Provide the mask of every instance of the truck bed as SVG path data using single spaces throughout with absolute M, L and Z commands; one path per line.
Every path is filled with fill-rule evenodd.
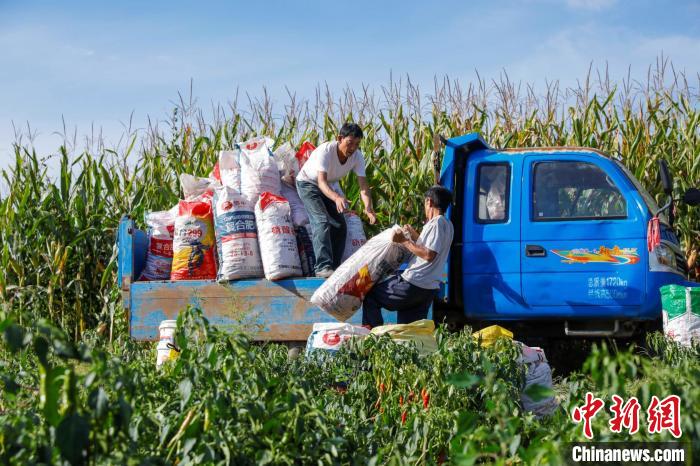
M 122 301 L 128 315 L 130 336 L 135 340 L 150 341 L 158 339 L 158 326 L 162 320 L 177 318 L 178 313 L 188 305 L 198 306 L 210 322 L 219 327 L 232 330 L 238 328 L 252 335 L 255 340 L 267 341 L 303 341 L 307 339 L 315 322 L 338 322 L 334 318 L 309 302 L 310 297 L 323 282 L 322 278 L 296 278 L 274 281 L 263 279 L 240 280 L 221 283 L 211 280 L 165 281 L 136 281 L 143 268 L 147 246 L 147 235 L 136 228 L 131 218 L 125 216 L 120 222 L 118 238 L 119 262 L 118 280 L 122 295 Z M 385 324 L 396 323 L 396 313 L 383 310 Z M 361 309 L 347 323 L 361 324 Z

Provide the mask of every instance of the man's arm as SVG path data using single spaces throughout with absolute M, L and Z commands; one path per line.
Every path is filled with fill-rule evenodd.
M 370 224 L 374 224 L 376 221 L 376 215 L 373 209 L 370 187 L 365 176 L 358 176 L 358 181 L 360 188 L 360 196 L 365 206 L 365 213 L 369 220 Z
M 319 188 L 323 194 L 334 202 L 339 213 L 341 213 L 347 210 L 348 204 L 348 200 L 344 197 L 340 195 L 333 190 L 328 183 L 327 178 L 327 172 L 319 170 L 317 179 Z
M 424 246 L 418 244 L 412 240 L 407 239 L 402 233 L 398 232 L 394 234 L 392 240 L 395 242 L 403 245 L 408 250 L 413 254 L 422 259 L 428 262 L 433 261 L 438 253 Z

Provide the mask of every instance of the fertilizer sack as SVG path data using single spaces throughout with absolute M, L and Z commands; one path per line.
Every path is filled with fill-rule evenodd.
M 395 271 L 410 255 L 404 247 L 392 241 L 394 231 L 401 231 L 400 227 L 394 226 L 372 238 L 341 265 L 316 291 L 311 298 L 311 302 L 328 313 L 339 321 L 346 321 L 360 308 L 363 300 L 374 284 L 380 281 L 387 275 Z
M 556 399 L 552 396 L 546 397 L 537 401 L 530 398 L 525 392 L 533 385 L 539 385 L 551 389 L 553 388 L 552 377 L 552 372 L 545 355 L 544 351 L 538 347 L 530 347 L 519 342 L 518 343 L 521 347 L 522 354 L 518 362 L 525 365 L 526 372 L 525 377 L 525 381 L 521 395 L 521 402 L 524 410 L 531 412 L 538 418 L 550 415 L 556 409 L 557 405 Z
M 407 324 L 392 324 L 375 327 L 371 330 L 371 334 L 376 336 L 389 335 L 391 339 L 397 343 L 407 345 L 414 344 L 419 354 L 426 355 L 437 351 L 438 347 L 435 335 L 435 326 L 433 321 L 428 319 L 423 319 Z
M 311 155 L 311 154 L 316 148 L 311 142 L 305 141 L 300 147 L 298 151 L 296 152 L 295 156 L 299 171 L 301 169 Z
M 197 177 L 189 174 L 184 173 L 179 176 L 180 183 L 183 193 L 183 198 L 188 201 L 194 200 L 200 198 L 201 196 L 208 197 L 210 200 L 213 195 L 213 191 L 221 184 L 216 179 L 212 178 Z
M 269 192 L 263 192 L 260 197 L 255 207 L 255 214 L 258 231 L 260 247 L 265 278 L 269 280 L 275 280 L 295 276 L 302 276 L 302 272 L 295 231 L 291 221 L 291 216 L 289 202 L 284 198 Z
M 284 180 L 281 184 L 281 195 L 287 199 L 290 205 L 292 223 L 296 226 L 307 225 L 310 221 L 305 206 L 301 200 L 295 187 L 288 185 Z
M 663 328 L 665 335 L 672 340 L 684 346 L 690 346 L 695 342 L 700 342 L 700 287 L 685 287 L 678 285 L 664 285 L 661 289 Z
M 311 237 L 310 225 L 303 226 L 295 226 L 295 231 L 302 270 L 303 275 L 306 277 L 313 277 L 315 274 L 315 264 L 316 260 Z
M 241 179 L 240 152 L 239 148 L 234 150 L 227 150 L 219 151 L 218 164 L 219 178 L 222 185 L 230 188 L 240 193 L 241 191 Z
M 316 351 L 325 351 L 334 354 L 345 344 L 352 338 L 365 338 L 370 332 L 367 328 L 344 323 L 335 323 L 314 323 L 312 332 L 307 340 L 306 353 L 310 354 Z
M 175 221 L 175 227 L 173 245 L 173 259 L 171 275 L 171 280 L 212 279 L 216 279 L 215 237 L 212 212 L 210 199 L 189 201 L 180 200 L 178 215 Z
M 176 206 L 167 211 L 149 212 L 145 217 L 145 222 L 148 228 L 148 246 L 145 264 L 140 280 L 170 280 L 173 255 L 173 242 L 175 223 L 179 208 L 180 207 Z
M 264 192 L 269 192 L 275 195 L 280 195 L 280 178 L 278 168 L 274 158 L 270 152 L 265 138 L 255 138 L 240 144 L 240 160 L 241 174 L 240 193 L 252 203 L 256 203 L 260 195 Z
M 345 222 L 347 227 L 344 250 L 342 258 L 342 263 L 346 260 L 364 245 L 367 241 L 364 231 L 362 220 L 358 215 L 351 211 L 344 213 Z
M 231 188 L 225 186 L 216 190 L 213 201 L 214 211 L 214 219 L 219 266 L 217 280 L 222 281 L 260 277 L 264 275 L 258 240 L 257 228 L 252 204 L 239 193 Z

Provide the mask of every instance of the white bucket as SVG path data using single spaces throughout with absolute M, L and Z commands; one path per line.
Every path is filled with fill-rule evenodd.
M 159 367 L 167 361 L 174 360 L 177 356 L 177 351 L 172 348 L 174 344 L 174 336 L 176 328 L 176 320 L 163 320 L 159 327 L 159 342 L 157 346 L 157 367 Z

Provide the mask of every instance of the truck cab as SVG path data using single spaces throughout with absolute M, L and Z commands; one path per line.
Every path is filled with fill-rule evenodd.
M 635 330 L 656 325 L 661 314 L 660 287 L 667 284 L 686 284 L 686 261 L 677 238 L 664 216 L 660 222 L 661 243 L 649 251 L 647 239 L 648 223 L 660 209 L 654 200 L 624 165 L 596 149 L 572 147 L 510 149 L 493 149 L 475 132 L 446 141 L 439 183 L 453 191 L 454 201 L 447 214 L 456 229 L 450 258 L 446 268 L 447 280 L 436 303 L 441 312 L 435 315 L 472 324 L 502 322 L 521 331 L 536 330 L 539 335 L 596 336 L 631 336 Z

